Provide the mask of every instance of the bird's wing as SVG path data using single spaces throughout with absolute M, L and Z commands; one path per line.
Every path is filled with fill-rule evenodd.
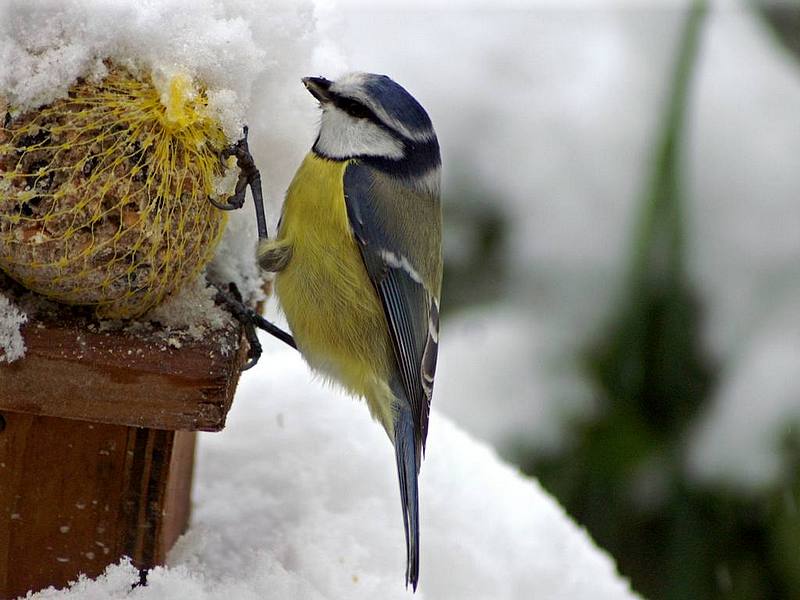
M 406 394 L 414 425 L 418 471 L 420 454 L 427 436 L 429 411 L 436 365 L 439 321 L 439 300 L 442 271 L 441 246 L 441 211 L 438 194 L 418 191 L 399 183 L 372 167 L 353 161 L 347 167 L 344 176 L 345 198 L 349 220 L 369 276 L 383 305 L 395 353 L 399 378 Z

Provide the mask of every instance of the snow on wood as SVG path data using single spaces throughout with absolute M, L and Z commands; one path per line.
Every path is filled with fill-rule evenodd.
M 23 312 L 19 310 L 11 300 L 0 292 L 0 363 L 6 362 L 10 363 L 24 356 L 25 346 L 20 330 L 21 325 L 27 321 L 27 317 Z

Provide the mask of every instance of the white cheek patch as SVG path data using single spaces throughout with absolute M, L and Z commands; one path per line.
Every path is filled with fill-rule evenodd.
M 383 129 L 367 119 L 356 119 L 334 106 L 328 106 L 324 107 L 319 137 L 315 148 L 326 156 L 338 159 L 344 159 L 356 156 L 376 156 L 394 159 L 403 158 L 404 154 L 403 144 Z

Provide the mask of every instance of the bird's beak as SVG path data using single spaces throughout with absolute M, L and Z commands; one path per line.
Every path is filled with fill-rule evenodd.
M 302 79 L 302 81 L 306 88 L 319 102 L 323 104 L 330 101 L 331 97 L 328 91 L 332 83 L 331 81 L 322 77 L 306 77 Z

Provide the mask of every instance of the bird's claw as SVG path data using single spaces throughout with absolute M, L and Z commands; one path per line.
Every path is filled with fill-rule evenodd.
M 228 211 L 240 209 L 244 205 L 246 190 L 250 187 L 256 211 L 259 239 L 267 239 L 266 223 L 264 213 L 260 174 L 248 146 L 248 126 L 243 127 L 243 137 L 235 144 L 221 151 L 221 157 L 223 161 L 232 156 L 236 158 L 239 175 L 234 193 L 224 203 L 208 195 L 209 202 L 218 209 Z
M 262 353 L 262 347 L 258 339 L 256 328 L 261 328 L 276 337 L 291 347 L 296 349 L 295 341 L 291 335 L 268 321 L 244 303 L 240 292 L 235 284 L 231 282 L 226 290 L 221 287 L 217 286 L 216 300 L 227 308 L 231 313 L 241 324 L 249 347 L 247 356 L 248 360 L 242 368 L 243 371 L 251 368 L 257 364 Z
M 225 211 L 230 211 L 240 209 L 244 203 L 244 194 L 240 195 L 234 195 L 230 197 L 227 202 L 223 203 L 218 201 L 210 195 L 208 198 L 209 202 L 218 209 Z

